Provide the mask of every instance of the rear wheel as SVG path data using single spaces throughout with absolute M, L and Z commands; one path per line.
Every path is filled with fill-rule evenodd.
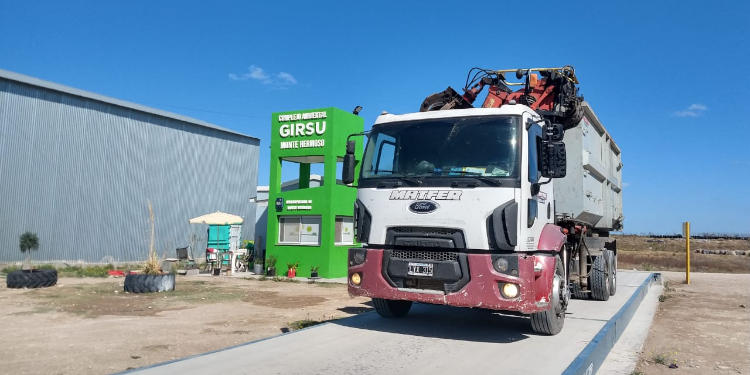
M 592 267 L 590 279 L 592 300 L 607 301 L 610 296 L 610 264 L 606 255 L 607 250 L 604 250 L 601 255 L 595 257 Z
M 407 315 L 412 305 L 412 301 L 395 300 L 391 300 L 378 298 L 372 298 L 373 304 L 378 314 L 384 317 L 389 318 L 397 318 L 402 317 Z
M 610 295 L 614 296 L 616 292 L 617 282 L 617 257 L 616 253 L 611 250 L 606 250 L 605 252 L 608 256 L 609 271 L 610 270 L 608 279 L 609 285 Z
M 579 283 L 575 282 L 570 284 L 571 296 L 575 299 L 588 299 L 590 294 L 586 291 L 584 291 Z
M 558 256 L 556 260 L 555 277 L 554 275 L 550 304 L 550 306 L 548 310 L 531 314 L 531 327 L 534 333 L 548 335 L 554 335 L 560 332 L 563 327 L 569 294 L 567 286 L 567 280 L 562 262 Z

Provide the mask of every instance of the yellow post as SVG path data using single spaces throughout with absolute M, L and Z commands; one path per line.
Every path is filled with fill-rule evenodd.
M 683 233 L 685 237 L 686 245 L 686 284 L 690 284 L 690 222 L 683 222 Z

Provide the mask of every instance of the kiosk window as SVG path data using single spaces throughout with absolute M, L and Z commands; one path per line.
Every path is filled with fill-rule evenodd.
M 279 216 L 279 244 L 286 244 L 315 245 L 320 245 L 320 228 L 321 220 L 320 216 Z
M 352 217 L 337 216 L 335 222 L 335 242 L 338 244 L 354 244 L 354 223 Z

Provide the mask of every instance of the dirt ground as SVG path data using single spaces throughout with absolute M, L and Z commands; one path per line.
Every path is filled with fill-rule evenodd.
M 618 252 L 618 268 L 625 269 L 634 269 L 648 271 L 679 271 L 685 269 L 685 240 L 673 238 L 653 238 L 642 236 L 624 235 L 626 236 L 616 235 Z M 691 239 L 691 271 L 696 272 L 745 273 L 750 273 L 750 241 L 746 240 L 726 239 Z M 694 252 L 701 249 L 710 250 L 734 250 L 745 251 L 749 255 L 735 255 L 701 254 Z
M 691 273 L 691 285 L 684 284 L 684 272 L 663 272 L 666 283 L 664 293 L 636 369 L 632 374 L 750 374 L 750 287 L 750 274 Z M 669 368 L 673 363 L 678 368 Z
M 345 285 L 317 283 L 313 284 L 201 276 L 178 279 L 175 292 L 148 294 L 127 294 L 123 292 L 123 279 L 62 278 L 56 287 L 27 290 L 6 289 L 4 279 L 0 288 L 0 316 L 4 323 L 0 329 L 0 347 L 4 348 L 0 355 L 4 373 L 25 374 L 99 374 L 116 372 L 214 350 L 277 334 L 323 321 L 340 318 L 371 310 L 368 298 L 349 298 Z

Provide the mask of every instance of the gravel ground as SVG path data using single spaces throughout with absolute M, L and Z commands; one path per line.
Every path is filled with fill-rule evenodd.
M 290 329 L 299 328 L 321 321 L 340 318 L 371 310 L 368 298 L 349 298 L 345 285 L 246 280 L 226 277 L 179 277 L 175 292 L 143 295 L 123 294 L 123 279 L 62 278 L 56 287 L 30 290 L 6 289 L 4 279 L 0 288 L 0 315 L 4 323 L 1 329 L 0 342 L 3 373 L 26 374 L 98 374 L 115 372 L 192 355 L 279 334 Z
M 666 281 L 665 290 L 634 374 L 750 374 L 750 287 L 750 274 L 691 273 L 691 285 L 684 284 L 684 272 L 662 272 Z

